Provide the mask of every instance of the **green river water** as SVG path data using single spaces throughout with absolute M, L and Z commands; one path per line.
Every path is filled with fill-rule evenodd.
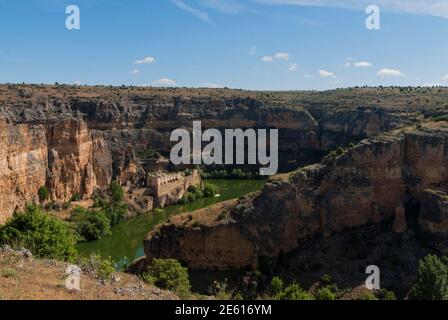
M 261 189 L 265 181 L 263 180 L 209 180 L 207 181 L 218 186 L 220 196 L 213 198 L 206 198 L 198 200 L 186 205 L 175 205 L 166 207 L 162 213 L 147 213 L 125 221 L 114 227 L 111 236 L 97 241 L 79 244 L 78 249 L 81 255 L 86 256 L 92 253 L 97 253 L 104 257 L 111 257 L 117 264 L 117 268 L 124 266 L 144 255 L 143 246 L 143 237 L 157 225 L 165 222 L 172 216 L 206 207 L 219 202 L 241 197 L 241 196 Z

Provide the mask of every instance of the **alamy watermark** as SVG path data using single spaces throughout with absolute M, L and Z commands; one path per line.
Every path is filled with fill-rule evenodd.
M 170 158 L 172 163 L 176 165 L 203 164 L 210 165 L 215 164 L 220 165 L 222 164 L 231 165 L 235 164 L 240 165 L 246 164 L 253 165 L 260 165 L 259 175 L 273 175 L 277 173 L 278 167 L 278 129 L 269 129 L 269 143 L 268 140 L 268 129 L 247 129 L 244 131 L 241 129 L 224 129 L 224 139 L 219 129 L 208 129 L 202 132 L 202 128 L 201 121 L 193 121 L 193 128 L 192 135 L 187 129 L 177 129 L 172 132 L 169 140 L 173 142 L 178 142 L 171 150 Z M 203 149 L 202 142 L 209 142 Z
M 81 290 L 80 284 L 81 278 L 81 270 L 78 266 L 74 265 L 69 265 L 67 268 L 65 273 L 68 275 L 65 282 L 65 285 L 68 290 L 72 290 L 79 291 Z
M 79 30 L 80 28 L 80 10 L 78 6 L 74 5 L 70 5 L 66 7 L 66 14 L 69 15 L 66 19 L 66 23 L 65 24 L 67 29 L 70 30 Z
M 380 8 L 376 5 L 371 5 L 367 6 L 365 11 L 368 16 L 365 22 L 365 25 L 368 30 L 380 30 L 381 26 L 381 12 Z
M 365 286 L 370 290 L 378 290 L 381 288 L 380 283 L 380 270 L 378 266 L 374 265 L 369 265 L 366 269 L 366 274 L 369 274 L 365 282 Z

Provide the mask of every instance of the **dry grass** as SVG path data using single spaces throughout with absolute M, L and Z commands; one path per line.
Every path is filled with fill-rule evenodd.
M 62 262 L 47 260 L 35 260 L 24 258 L 16 253 L 0 253 L 0 299 L 15 300 L 167 300 L 178 299 L 177 295 L 145 284 L 137 277 L 129 274 L 121 273 L 116 273 L 114 278 L 119 278 L 119 282 L 113 280 L 102 282 L 88 275 L 81 275 L 81 291 L 77 292 L 66 289 L 65 284 L 67 264 Z

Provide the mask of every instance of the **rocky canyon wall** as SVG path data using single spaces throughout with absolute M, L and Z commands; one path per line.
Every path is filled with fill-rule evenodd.
M 6 120 L 0 120 L 0 185 L 2 189 L 0 197 L 0 223 L 4 223 L 15 211 L 22 208 L 28 203 L 37 202 L 39 188 L 46 185 L 49 191 L 49 200 L 59 202 L 68 201 L 76 194 L 86 198 L 91 196 L 96 188 L 105 188 L 110 184 L 112 176 L 112 160 L 109 148 L 102 137 L 92 135 L 84 121 L 73 119 L 67 119 L 52 124 L 48 123 L 44 125 L 26 124 L 13 124 Z

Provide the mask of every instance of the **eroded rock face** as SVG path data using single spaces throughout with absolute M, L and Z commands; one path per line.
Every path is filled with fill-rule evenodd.
M 420 223 L 423 229 L 432 233 L 442 233 L 446 234 L 448 231 L 448 196 L 445 192 L 427 189 L 422 192 L 422 205 L 420 219 Z
M 47 167 L 48 161 L 47 156 L 48 152 L 45 135 L 45 128 L 41 126 L 14 125 L 0 119 L 0 184 L 1 188 L 0 197 L 0 224 L 4 223 L 13 213 L 15 209 L 20 209 L 28 202 L 36 200 L 38 189 L 45 184 Z
M 175 256 L 182 262 L 188 263 L 189 267 L 195 269 L 208 268 L 220 270 L 231 268 L 235 268 L 256 267 L 258 257 L 256 244 L 250 241 L 243 236 L 239 227 L 232 219 L 224 218 L 208 220 L 210 216 L 217 216 L 225 214 L 236 202 L 232 200 L 227 202 L 217 204 L 210 207 L 199 210 L 197 213 L 196 219 L 204 218 L 208 225 L 199 225 L 191 220 L 188 214 L 186 214 L 172 218 L 172 224 L 162 225 L 145 238 L 144 243 L 145 254 L 150 259 L 154 257 L 168 258 Z
M 48 138 L 49 150 L 49 161 L 47 185 L 50 191 L 50 198 L 55 201 L 69 201 L 75 193 L 87 197 L 92 195 L 97 183 L 93 168 L 93 140 L 85 122 L 78 120 L 65 120 L 51 127 Z
M 394 230 L 399 233 L 406 232 L 407 207 L 412 203 L 421 203 L 420 223 L 430 232 L 448 232 L 446 212 L 446 195 L 442 193 L 425 191 L 426 187 L 444 190 L 447 182 L 446 169 L 448 165 L 447 131 L 423 130 L 409 133 L 395 132 L 364 141 L 340 155 L 324 159 L 321 164 L 306 167 L 296 172 L 289 178 L 283 178 L 268 182 L 266 186 L 259 196 L 240 201 L 231 212 L 233 220 L 218 227 L 229 229 L 229 236 L 221 240 L 223 245 L 231 246 L 240 237 L 252 242 L 257 249 L 256 255 L 272 257 L 293 250 L 310 238 L 320 234 L 326 237 L 344 229 L 395 220 Z M 193 229 L 180 234 L 168 232 L 173 229 L 167 227 L 154 245 L 146 249 L 152 257 L 158 256 L 158 249 L 164 256 L 181 257 L 184 262 L 197 268 L 217 267 L 214 262 L 216 253 L 204 249 L 201 265 L 186 258 L 182 245 L 172 252 L 162 241 L 170 236 L 171 242 L 186 243 L 198 236 Z M 205 241 L 215 242 L 221 238 L 213 233 L 217 227 L 204 225 L 209 237 Z M 239 232 L 238 237 L 234 236 L 235 229 Z M 180 240 L 172 240 L 178 236 Z M 229 268 L 228 264 L 222 268 Z M 236 268 L 241 266 L 235 263 Z
M 37 202 L 38 188 L 47 185 L 50 195 L 50 200 L 59 202 L 68 201 L 76 194 L 89 198 L 97 188 L 106 188 L 110 184 L 112 176 L 112 162 L 110 150 L 101 136 L 93 137 L 84 121 L 77 119 L 68 119 L 51 124 L 42 125 L 24 124 L 12 124 L 0 119 L 0 183 L 3 191 L 0 196 L 0 223 L 4 223 L 16 209 L 21 209 L 28 203 Z

